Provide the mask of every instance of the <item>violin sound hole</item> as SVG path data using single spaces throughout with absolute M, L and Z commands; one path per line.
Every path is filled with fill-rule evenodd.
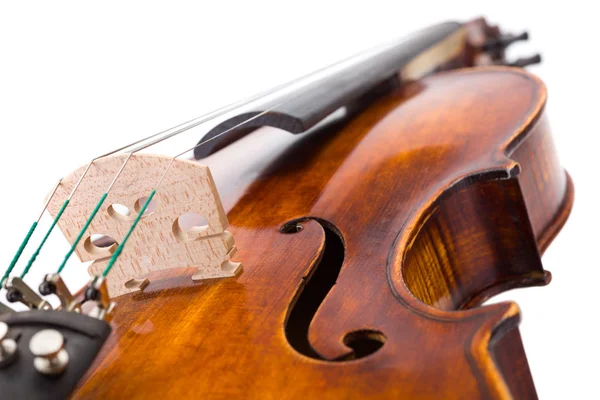
M 315 351 L 308 338 L 309 327 L 319 307 L 337 280 L 345 257 L 345 248 L 342 236 L 338 229 L 333 224 L 320 219 L 314 219 L 321 224 L 325 232 L 325 248 L 320 262 L 310 278 L 303 280 L 294 304 L 290 307 L 284 327 L 287 340 L 294 349 L 305 356 L 321 360 L 326 359 Z M 344 339 L 344 344 L 354 351 L 340 359 L 328 361 L 345 361 L 365 357 L 379 350 L 385 342 L 385 337 L 383 333 L 375 330 L 359 330 L 348 333 Z M 280 232 L 287 234 L 297 233 L 302 230 L 301 220 L 294 220 L 281 227 Z

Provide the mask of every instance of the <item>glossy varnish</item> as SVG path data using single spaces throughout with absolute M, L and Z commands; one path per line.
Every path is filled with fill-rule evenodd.
M 549 283 L 550 275 L 543 270 L 539 256 L 566 219 L 572 203 L 571 182 L 558 163 L 543 110 L 547 95 L 542 82 L 521 70 L 492 68 L 445 73 L 408 85 L 373 104 L 358 115 L 311 134 L 293 144 L 256 177 L 240 199 L 231 206 L 228 215 L 239 251 L 235 259 L 243 262 L 243 272 L 235 278 L 193 283 L 190 271 L 166 271 L 155 275 L 144 292 L 117 297 L 118 308 L 113 323 L 114 333 L 94 366 L 75 394 L 76 398 L 392 398 L 535 398 L 535 391 L 518 331 L 519 309 L 513 302 L 478 307 L 487 297 L 509 288 Z M 244 157 L 267 157 L 245 151 Z

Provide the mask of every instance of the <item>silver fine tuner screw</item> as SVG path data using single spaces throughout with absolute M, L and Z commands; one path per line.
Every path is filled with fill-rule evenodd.
M 9 329 L 8 325 L 4 322 L 0 321 L 0 368 L 4 367 L 11 363 L 14 359 L 17 353 L 17 346 L 16 342 L 12 339 L 6 337 L 8 333 Z
M 44 375 L 59 375 L 64 371 L 69 361 L 69 356 L 65 348 L 64 336 L 58 331 L 51 329 L 45 329 L 34 334 L 29 343 L 29 348 L 34 356 L 34 366 L 37 371 Z

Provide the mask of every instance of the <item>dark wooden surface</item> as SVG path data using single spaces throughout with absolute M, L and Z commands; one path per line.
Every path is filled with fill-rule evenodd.
M 371 51 L 369 58 L 362 54 L 357 60 L 336 66 L 336 73 L 323 74 L 299 89 L 275 98 L 248 112 L 236 115 L 220 123 L 203 136 L 200 142 L 210 141 L 194 150 L 197 159 L 204 157 L 225 144 L 233 142 L 258 127 L 270 126 L 282 129 L 295 134 L 306 132 L 340 107 L 349 106 L 387 81 L 396 82 L 398 73 L 406 65 L 428 49 L 438 44 L 463 28 L 459 22 L 445 22 L 430 27 Z M 235 128 L 249 118 L 254 118 L 242 127 Z M 220 135 L 227 130 L 226 134 Z
M 478 307 L 485 298 L 509 288 L 545 284 L 551 279 L 539 261 L 539 251 L 544 249 L 566 219 L 574 197 L 569 178 L 557 162 L 543 110 L 547 93 L 541 81 L 517 69 L 494 68 L 444 73 L 407 86 L 379 100 L 355 118 L 311 134 L 281 150 L 267 168 L 239 178 L 250 185 L 239 198 L 234 190 L 224 192 L 235 198 L 228 214 L 244 271 L 236 278 L 193 283 L 188 270 L 158 273 L 144 292 L 119 297 L 112 338 L 74 397 L 83 398 L 389 398 L 426 399 L 535 398 L 535 391 L 518 331 L 519 309 L 513 302 Z M 268 156 L 232 147 L 227 159 Z

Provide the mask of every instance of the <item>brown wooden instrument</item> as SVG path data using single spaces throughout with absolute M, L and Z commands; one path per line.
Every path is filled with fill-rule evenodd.
M 557 158 L 544 108 L 547 94 L 543 82 L 519 68 L 503 66 L 454 69 L 498 62 L 479 62 L 481 57 L 504 58 L 489 39 L 500 40 L 499 32 L 479 21 L 464 25 L 457 52 L 418 75 L 379 85 L 377 92 L 357 94 L 352 111 L 325 124 L 309 124 L 307 134 L 295 136 L 268 126 L 240 140 L 248 131 L 240 132 L 205 152 L 203 161 L 214 173 L 237 249 L 232 259 L 241 262 L 244 269 L 234 277 L 193 281 L 194 268 L 150 271 L 148 287 L 116 297 L 117 308 L 111 323 L 113 332 L 97 359 L 72 396 L 80 399 L 153 398 L 297 398 L 516 399 L 537 398 L 518 329 L 520 308 L 512 302 L 481 306 L 489 297 L 512 288 L 549 284 L 550 277 L 539 258 L 566 220 L 573 202 L 573 186 Z M 273 119 L 255 124 L 276 126 L 281 121 L 273 111 Z M 279 111 L 287 122 L 294 109 Z

